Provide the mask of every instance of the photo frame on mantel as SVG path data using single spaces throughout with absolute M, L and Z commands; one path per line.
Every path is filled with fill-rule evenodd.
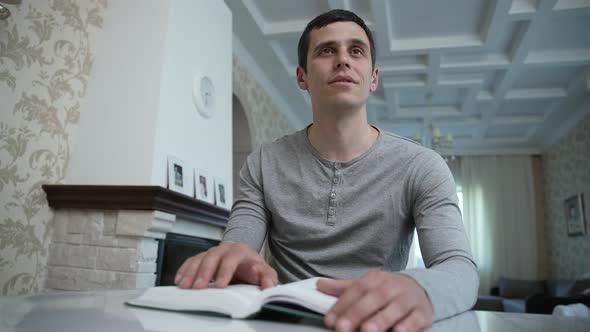
M 215 205 L 227 209 L 229 209 L 231 204 L 230 203 L 228 199 L 229 195 L 228 189 L 226 184 L 224 180 L 218 177 L 215 177 L 214 182 L 215 180 Z
M 579 194 L 568 197 L 564 202 L 565 213 L 565 217 L 567 228 L 567 232 L 568 236 L 581 236 L 586 234 L 586 226 L 583 194 L 579 192 Z
M 212 204 L 214 204 L 215 198 L 213 179 L 206 171 L 195 167 L 194 172 L 194 176 L 195 182 L 194 186 L 195 190 L 195 198 L 202 201 Z
M 177 192 L 187 195 L 192 196 L 193 189 L 192 168 L 188 167 L 187 163 L 174 156 L 168 155 L 167 179 L 168 177 L 167 185 L 168 189 Z

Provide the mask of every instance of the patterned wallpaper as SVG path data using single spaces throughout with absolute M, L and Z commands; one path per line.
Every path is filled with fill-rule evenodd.
M 590 236 L 588 232 L 583 236 L 568 237 L 565 219 L 564 200 L 572 195 L 582 192 L 584 196 L 586 226 L 589 231 L 590 205 L 590 114 L 583 119 L 567 135 L 562 138 L 543 155 L 545 198 L 546 206 L 545 210 L 546 228 L 547 271 L 550 278 L 575 278 L 590 273 Z
M 280 112 L 270 98 L 258 83 L 252 76 L 243 66 L 234 55 L 233 62 L 233 92 L 237 97 L 243 106 L 249 124 L 253 148 L 265 142 L 271 142 L 278 138 L 295 131 L 295 130 L 284 115 Z
M 0 23 L 0 212 L 0 295 L 9 295 L 35 293 L 43 289 L 52 216 L 41 185 L 47 183 L 61 183 L 65 176 L 70 156 L 71 147 L 79 122 L 81 102 L 84 96 L 93 61 L 93 36 L 101 29 L 103 12 L 107 6 L 107 0 L 51 0 L 47 1 L 24 1 L 20 6 L 9 6 L 13 16 Z

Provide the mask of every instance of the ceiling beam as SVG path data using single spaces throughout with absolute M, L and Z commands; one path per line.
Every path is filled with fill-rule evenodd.
M 551 10 L 557 0 L 541 0 L 537 9 L 541 14 L 533 17 L 531 21 L 526 23 L 519 30 L 513 41 L 514 41 L 512 48 L 509 53 L 511 60 L 511 64 L 507 71 L 501 75 L 499 80 L 496 83 L 493 90 L 494 98 L 491 105 L 483 115 L 482 127 L 477 138 L 482 143 L 507 93 L 514 83 L 522 69 L 524 60 L 528 53 L 530 46 L 540 38 L 543 27 L 546 23 L 546 15 L 542 14 Z
M 386 56 L 390 55 L 389 50 L 391 46 L 390 41 L 392 40 L 393 28 L 389 1 L 385 0 L 371 0 L 370 3 L 371 13 L 374 24 L 374 31 L 380 32 L 374 35 L 376 46 L 376 52 L 378 56 Z
M 567 97 L 567 93 L 566 89 L 560 88 L 514 88 L 506 91 L 505 98 L 507 100 L 524 100 L 531 99 L 529 100 L 548 99 L 563 98 Z

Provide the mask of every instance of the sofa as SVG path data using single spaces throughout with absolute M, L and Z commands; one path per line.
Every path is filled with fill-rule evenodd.
M 480 310 L 529 313 L 547 314 L 551 314 L 555 305 L 566 304 L 581 303 L 590 307 L 590 279 L 568 280 L 524 280 L 501 277 L 498 286 L 492 288 L 489 295 L 479 296 L 473 310 Z

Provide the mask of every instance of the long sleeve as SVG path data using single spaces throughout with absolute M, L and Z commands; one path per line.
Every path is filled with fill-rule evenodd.
M 477 267 L 472 257 L 468 240 L 463 226 L 461 214 L 459 209 L 454 180 L 446 164 L 437 154 L 430 152 L 420 154 L 421 161 L 417 164 L 426 166 L 416 169 L 411 179 L 411 184 L 410 194 L 413 199 L 413 214 L 422 253 L 427 269 L 412 269 L 401 272 L 411 277 L 425 290 L 433 306 L 435 321 L 452 316 L 470 309 L 476 301 L 479 284 L 479 277 Z
M 227 227 L 224 232 L 222 242 L 242 242 L 247 244 L 257 251 L 261 249 L 268 229 L 270 217 L 270 213 L 265 205 L 260 158 L 262 150 L 259 148 L 250 154 L 240 171 L 240 181 L 238 194 L 234 202 Z

